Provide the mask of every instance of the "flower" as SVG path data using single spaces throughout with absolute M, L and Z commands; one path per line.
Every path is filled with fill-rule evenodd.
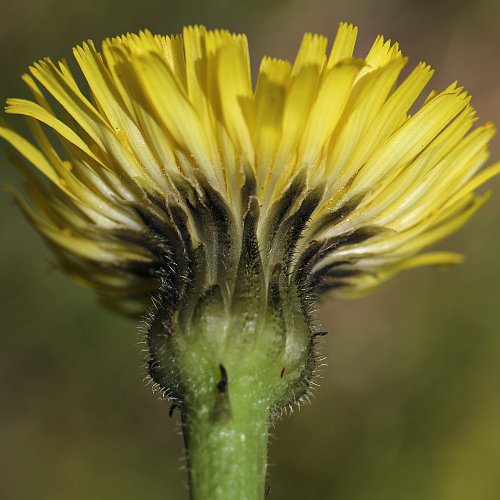
M 249 342 L 267 342 L 270 351 L 294 350 L 280 374 L 306 380 L 313 368 L 301 358 L 305 350 L 311 358 L 309 307 L 313 298 L 326 292 L 342 297 L 362 295 L 404 269 L 422 265 L 460 262 L 461 256 L 445 252 L 420 253 L 425 248 L 461 227 L 486 199 L 473 190 L 500 171 L 500 163 L 479 172 L 488 157 L 487 144 L 495 131 L 491 123 L 470 131 L 476 116 L 466 93 L 454 83 L 441 92 L 431 92 L 419 110 L 409 112 L 434 72 L 421 62 L 398 84 L 398 78 L 407 62 L 396 45 L 378 36 L 365 59 L 352 58 L 358 28 L 342 23 L 329 56 L 326 37 L 306 33 L 294 63 L 264 57 L 253 91 L 246 36 L 196 27 L 185 28 L 182 36 L 154 36 L 147 31 L 105 40 L 99 53 L 90 41 L 74 49 L 74 55 L 88 85 L 90 98 L 85 96 L 65 61 L 54 64 L 49 58 L 34 64 L 24 79 L 36 100 L 8 99 L 6 112 L 24 116 L 38 146 L 34 146 L 2 121 L 0 133 L 45 177 L 41 179 L 16 156 L 15 162 L 26 175 L 28 203 L 15 193 L 25 214 L 55 252 L 62 268 L 77 280 L 93 287 L 108 306 L 135 315 L 145 310 L 152 294 L 161 291 L 149 323 L 152 373 L 162 365 L 163 374 L 152 377 L 176 395 L 183 379 L 170 380 L 174 347 L 163 344 L 161 331 L 221 331 L 215 342 L 219 347 L 231 340 L 240 349 Z M 63 148 L 53 146 L 45 128 L 58 138 Z M 275 331 L 275 336 L 260 338 L 261 329 Z

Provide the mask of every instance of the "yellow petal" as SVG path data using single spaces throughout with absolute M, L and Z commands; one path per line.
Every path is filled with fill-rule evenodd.
M 319 35 L 310 33 L 306 33 L 303 38 L 300 48 L 295 60 L 292 70 L 292 76 L 295 77 L 306 67 L 311 66 L 317 66 L 319 70 L 322 70 L 326 60 L 326 49 L 328 41 L 327 41 L 326 37 Z
M 254 138 L 257 163 L 257 179 L 259 191 L 264 188 L 264 182 L 271 168 L 273 160 L 281 139 L 283 117 L 287 92 L 290 80 L 291 64 L 286 61 L 264 58 L 261 64 L 255 95 L 255 106 L 256 114 L 254 132 Z
M 253 94 L 250 76 L 249 63 L 244 50 L 236 45 L 232 44 L 223 46 L 217 53 L 217 71 L 219 95 L 224 122 L 228 133 L 235 144 L 235 148 L 243 154 L 249 162 L 254 163 L 254 153 L 250 130 L 254 122 L 253 111 Z
M 358 28 L 343 22 L 339 24 L 339 28 L 331 51 L 327 66 L 329 68 L 335 66 L 339 61 L 351 58 L 353 53 L 358 31 Z
M 297 162 L 305 164 L 314 172 L 314 168 L 318 161 L 321 153 L 343 113 L 346 104 L 351 92 L 354 79 L 363 65 L 362 61 L 353 60 L 339 63 L 326 73 L 319 89 L 301 137 Z

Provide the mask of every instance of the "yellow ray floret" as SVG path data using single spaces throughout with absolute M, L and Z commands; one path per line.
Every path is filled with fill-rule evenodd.
M 455 253 L 418 253 L 462 226 L 487 198 L 474 195 L 474 190 L 500 171 L 500 163 L 481 171 L 488 157 L 487 145 L 495 130 L 490 123 L 471 131 L 476 115 L 465 92 L 454 84 L 440 92 L 432 91 L 420 109 L 409 112 L 434 72 L 422 62 L 398 83 L 406 61 L 397 45 L 378 37 L 365 58 L 353 58 L 357 28 L 342 22 L 329 54 L 325 37 L 306 33 L 294 63 L 264 57 L 253 89 L 246 36 L 197 26 L 185 28 L 182 35 L 158 36 L 146 31 L 105 40 L 100 53 L 90 40 L 72 51 L 90 91 L 81 90 L 65 61 L 54 64 L 49 58 L 35 63 L 24 78 L 35 100 L 8 99 L 6 113 L 24 116 L 35 140 L 31 143 L 2 121 L 0 133 L 38 173 L 25 166 L 21 157 L 13 155 L 13 161 L 25 174 L 28 203 L 15 195 L 27 217 L 54 249 L 64 269 L 80 281 L 95 288 L 105 302 L 123 311 L 130 305 L 142 309 L 166 268 L 181 275 L 180 257 L 199 248 L 207 253 L 207 280 L 220 280 L 236 246 L 240 252 L 249 200 L 257 198 L 261 209 L 256 229 L 267 281 L 278 264 L 289 267 L 291 277 L 307 268 L 315 293 L 332 290 L 339 296 L 359 296 L 404 269 L 416 266 L 459 262 Z M 61 147 L 53 145 L 48 137 L 56 135 Z M 302 226 L 293 226 L 306 213 Z M 228 243 L 224 255 L 216 254 Z

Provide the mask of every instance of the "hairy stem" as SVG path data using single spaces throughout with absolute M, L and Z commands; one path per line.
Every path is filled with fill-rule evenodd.
M 267 451 L 269 412 L 269 406 L 262 396 L 252 377 L 231 380 L 221 364 L 221 378 L 215 385 L 215 391 L 207 390 L 196 391 L 185 398 L 182 410 L 183 427 L 188 461 L 190 494 L 192 500 L 262 500 L 265 495 L 265 484 L 267 464 Z

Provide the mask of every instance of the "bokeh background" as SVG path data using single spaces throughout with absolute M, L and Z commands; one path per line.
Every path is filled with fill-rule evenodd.
M 314 402 L 275 425 L 270 451 L 270 499 L 383 500 L 499 500 L 500 492 L 500 179 L 488 183 L 495 195 L 464 229 L 440 246 L 467 254 L 467 264 L 440 272 L 434 269 L 410 270 L 364 300 L 323 303 L 320 315 L 330 333 L 321 346 L 328 359 Z M 101 309 L 90 292 L 74 284 L 56 270 L 51 257 L 5 192 L 0 195 L 1 272 L 0 302 L 2 331 L 0 337 L 0 497 L 4 500 L 187 499 L 179 420 L 168 418 L 168 404 L 145 388 L 136 325 Z M 361 27 L 356 53 L 363 57 L 378 33 L 399 41 L 412 66 L 423 59 L 438 70 L 430 85 L 440 90 L 456 79 L 470 91 L 482 121 L 500 121 L 500 4 L 498 0 L 454 1 L 437 0 L 377 1 L 204 0 L 177 2 L 169 0 L 17 0 L 0 0 L 0 98 L 28 95 L 19 77 L 34 60 L 50 55 L 54 59 L 71 56 L 71 47 L 89 37 L 98 43 L 107 36 L 147 28 L 160 33 L 179 32 L 185 24 L 199 23 L 248 33 L 254 69 L 263 55 L 293 58 L 305 30 L 334 36 L 339 21 L 347 20 Z M 1 153 L 1 183 L 20 185 L 20 178 Z M 496 137 L 491 144 L 492 158 L 500 159 L 500 140 Z

